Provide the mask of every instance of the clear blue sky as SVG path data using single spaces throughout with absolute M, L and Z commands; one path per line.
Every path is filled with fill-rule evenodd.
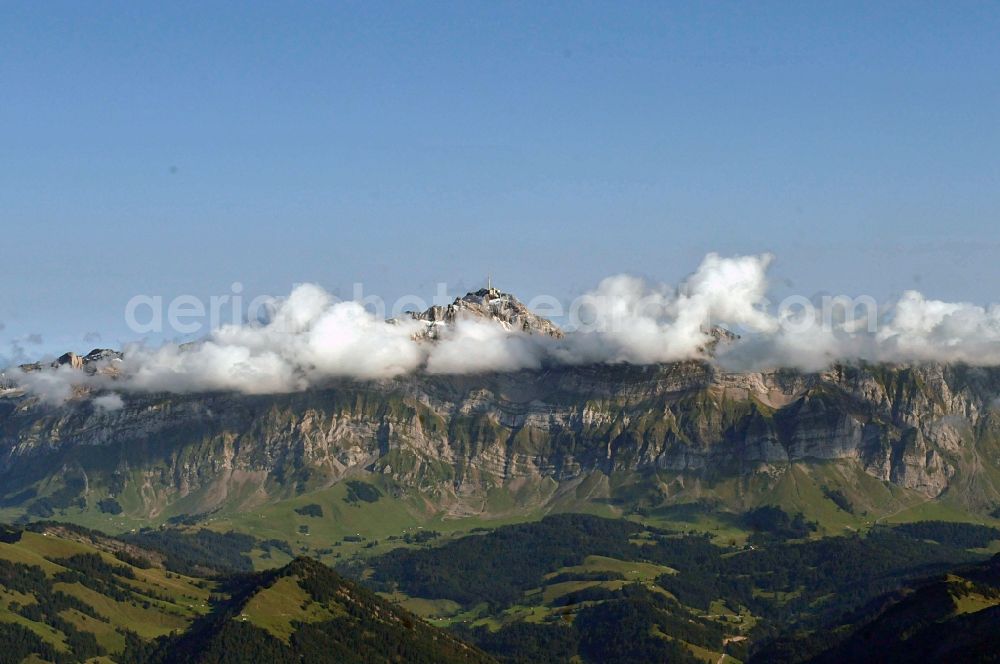
M 507 291 L 565 296 L 590 288 L 602 276 L 624 271 L 673 282 L 695 268 L 704 252 L 776 252 L 775 277 L 797 292 L 869 293 L 881 298 L 915 287 L 937 298 L 1000 301 L 1000 4 L 962 2 L 609 3 L 304 3 L 0 2 L 0 216 L 3 286 L 0 290 L 0 356 L 11 342 L 39 332 L 38 351 L 118 344 L 125 336 L 122 307 L 133 294 L 226 293 L 233 280 L 246 283 L 246 293 L 285 293 L 294 282 L 313 281 L 344 292 L 356 280 L 389 298 L 408 291 L 430 296 L 439 280 L 456 290 L 479 285 L 488 270 Z M 82 340 L 89 331 L 102 334 L 102 344 Z

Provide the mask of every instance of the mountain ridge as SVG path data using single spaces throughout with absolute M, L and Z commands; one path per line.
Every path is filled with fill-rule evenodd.
M 82 383 L 63 404 L 52 403 L 23 390 L 0 391 L 0 512 L 14 519 L 77 518 L 90 525 L 108 520 L 184 518 L 221 512 L 234 514 L 334 489 L 345 480 L 371 482 L 416 523 L 433 518 L 498 518 L 571 509 L 595 509 L 620 515 L 709 499 L 736 513 L 773 502 L 839 528 L 861 528 L 922 504 L 943 504 L 964 518 L 987 519 L 1000 507 L 1000 369 L 942 364 L 839 364 L 815 373 L 788 369 L 730 372 L 705 359 L 656 364 L 557 364 L 516 371 L 437 375 L 420 370 L 382 379 L 328 377 L 307 390 L 252 395 L 222 390 L 174 393 L 116 389 L 125 356 L 116 350 L 95 349 L 84 356 L 67 353 L 47 367 L 39 362 L 23 370 L 73 372 L 103 380 Z M 482 321 L 509 332 L 559 341 L 563 331 L 493 285 L 410 316 L 425 326 L 419 336 L 433 344 L 465 321 Z M 714 327 L 706 351 L 738 337 Z
M 982 514 L 1000 505 L 996 482 L 1000 416 L 993 404 L 1000 391 L 1000 370 L 934 365 L 919 367 L 840 367 L 814 374 L 786 371 L 728 374 L 700 361 L 654 366 L 602 365 L 467 376 L 412 375 L 377 381 L 333 380 L 323 389 L 281 395 L 197 394 L 125 394 L 123 408 L 111 411 L 94 408 L 86 399 L 55 407 L 22 395 L 0 397 L 0 477 L 5 477 L 8 506 L 27 505 L 66 484 L 53 471 L 79 477 L 73 498 L 92 506 L 98 496 L 117 496 L 144 485 L 138 513 L 156 515 L 180 499 L 202 494 L 189 509 L 208 512 L 233 501 L 234 481 L 253 487 L 264 500 L 333 484 L 355 472 L 381 476 L 398 487 L 429 490 L 459 513 L 476 513 L 475 503 L 491 489 L 551 481 L 569 490 L 592 474 L 659 472 L 668 485 L 657 490 L 666 501 L 699 496 L 695 488 L 723 478 L 781 478 L 794 464 L 842 463 L 888 485 L 898 486 L 930 500 L 950 495 Z M 300 478 L 282 490 L 276 484 L 292 477 Z M 17 495 L 34 487 L 36 494 L 19 501 Z

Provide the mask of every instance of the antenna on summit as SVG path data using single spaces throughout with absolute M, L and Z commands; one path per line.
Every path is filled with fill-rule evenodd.
M 488 280 L 487 289 L 491 291 L 493 289 L 492 282 L 492 278 L 491 274 L 488 274 Z

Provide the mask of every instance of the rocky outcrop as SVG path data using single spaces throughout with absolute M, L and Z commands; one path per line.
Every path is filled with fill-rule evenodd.
M 112 375 L 117 375 L 119 371 L 118 367 L 123 357 L 123 353 L 109 349 L 94 349 L 83 356 L 70 352 L 65 353 L 49 364 L 48 368 L 57 369 L 64 367 L 80 370 L 92 375 L 98 373 Z M 35 363 L 23 364 L 18 367 L 22 372 L 29 373 L 41 371 L 46 368 L 40 361 Z
M 491 287 L 469 293 L 446 306 L 435 305 L 423 312 L 411 314 L 414 319 L 428 322 L 427 337 L 436 338 L 441 324 L 452 324 L 461 320 L 479 320 L 492 321 L 511 331 L 518 331 L 533 334 L 541 334 L 559 338 L 563 337 L 563 332 L 551 321 L 535 314 L 514 296 Z

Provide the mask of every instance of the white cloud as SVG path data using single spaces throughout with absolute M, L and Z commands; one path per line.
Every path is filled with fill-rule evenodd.
M 543 340 L 549 337 L 533 337 L 522 333 L 509 331 L 494 323 L 460 319 L 456 324 L 443 331 L 438 343 L 425 345 L 429 352 L 425 368 L 429 373 L 442 374 L 463 374 L 540 368 L 544 353 Z
M 96 408 L 102 411 L 115 411 L 120 409 L 124 406 L 124 402 L 121 396 L 117 394 L 112 393 L 99 396 L 93 399 L 93 403 Z
M 707 358 L 733 371 L 784 366 L 816 371 L 838 361 L 946 362 L 959 361 L 977 365 L 1000 364 L 1000 307 L 928 300 L 918 292 L 909 292 L 874 318 L 870 329 L 865 311 L 848 304 L 828 311 L 800 298 L 799 307 L 774 306 L 767 300 L 770 255 L 725 257 L 710 253 L 695 272 L 674 288 L 622 274 L 605 279 L 570 312 L 571 324 L 564 339 L 507 330 L 494 322 L 463 319 L 440 329 L 435 342 L 422 337 L 425 322 L 409 320 L 387 322 L 373 316 L 356 302 L 340 302 L 320 287 L 309 284 L 296 287 L 288 297 L 277 302 L 268 323 L 224 326 L 196 344 L 127 347 L 117 380 L 100 373 L 94 377 L 66 367 L 24 374 L 17 381 L 47 402 L 59 403 L 73 395 L 76 387 L 182 392 L 212 390 L 269 393 L 303 390 L 336 376 L 378 380 L 420 370 L 438 375 L 535 369 L 545 365 L 625 362 L 643 364 Z M 710 353 L 715 325 L 740 333 L 740 340 L 724 342 Z M 108 395 L 103 402 L 105 408 L 118 404 Z

